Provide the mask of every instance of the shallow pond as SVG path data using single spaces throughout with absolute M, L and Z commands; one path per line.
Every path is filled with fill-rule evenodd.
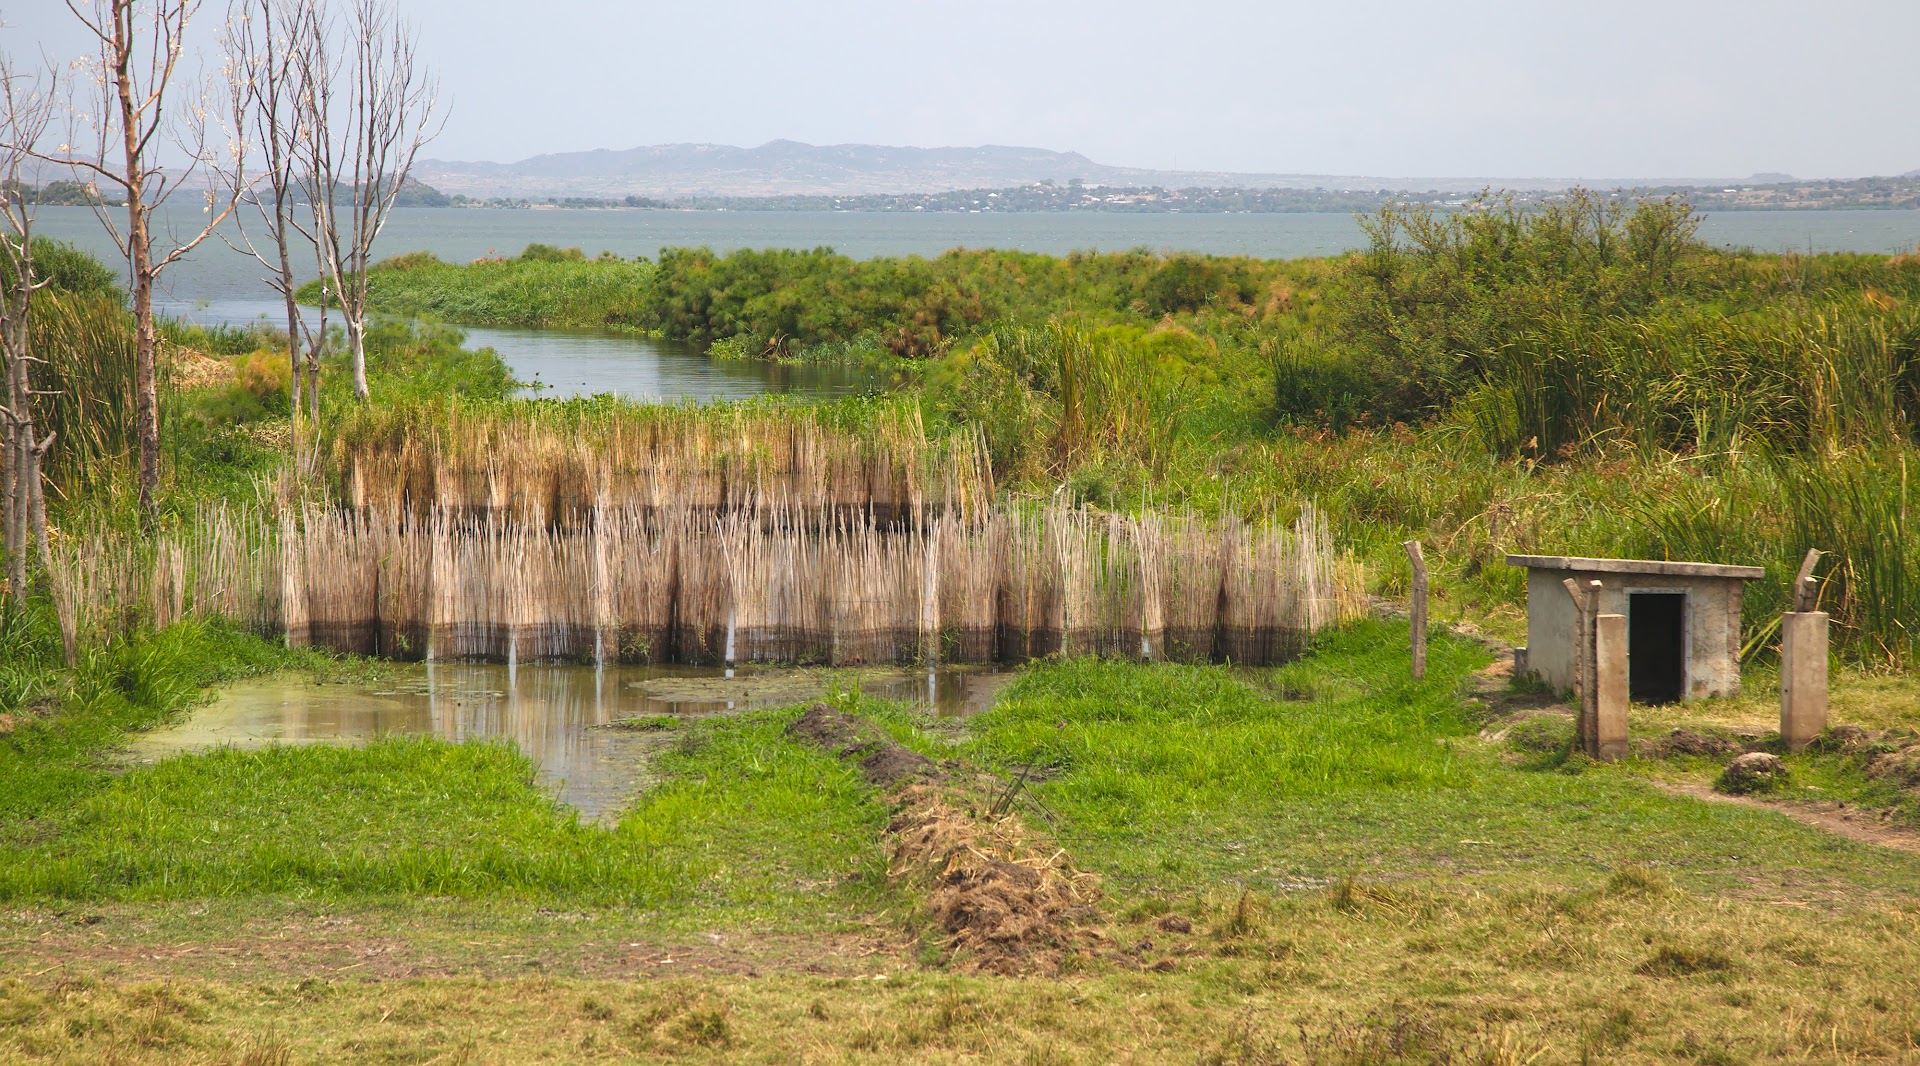
M 370 683 L 323 684 L 298 675 L 281 675 L 233 684 L 181 722 L 139 737 L 131 749 L 137 763 L 225 745 L 245 748 L 280 743 L 362 743 L 385 734 L 431 735 L 454 741 L 491 738 L 510 740 L 536 763 L 542 785 L 590 818 L 612 819 L 649 780 L 649 758 L 690 719 L 795 703 L 820 696 L 831 684 L 858 685 L 863 693 L 926 704 L 941 716 L 961 716 L 985 709 L 1011 675 L 981 668 L 827 670 L 746 668 L 733 671 L 691 666 L 521 666 L 445 662 L 429 664 L 395 664 L 390 678 Z

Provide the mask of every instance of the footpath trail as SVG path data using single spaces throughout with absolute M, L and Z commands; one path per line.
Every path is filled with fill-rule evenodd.
M 1920 854 L 1920 830 L 1891 823 L 1891 814 L 1852 806 L 1842 801 L 1811 801 L 1799 799 L 1724 794 L 1705 782 L 1649 778 L 1649 783 L 1666 793 L 1709 803 L 1733 804 L 1777 813 L 1800 823 L 1857 842 Z M 1516 695 L 1512 689 L 1514 647 L 1469 625 L 1451 627 L 1457 635 L 1477 641 L 1494 653 L 1495 661 L 1474 674 L 1464 695 L 1481 706 L 1490 722 L 1480 735 L 1483 741 L 1495 740 L 1521 715 L 1554 714 L 1572 718 L 1561 701 L 1542 695 Z
M 1920 854 L 1920 831 L 1891 824 L 1880 814 L 1836 801 L 1807 801 L 1730 795 L 1718 792 L 1705 783 L 1655 780 L 1652 784 L 1666 792 L 1707 802 L 1734 804 L 1776 812 L 1801 823 L 1855 841 Z

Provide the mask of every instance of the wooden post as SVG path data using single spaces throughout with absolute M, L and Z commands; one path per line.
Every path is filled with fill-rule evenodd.
M 1424 679 L 1427 655 L 1427 627 L 1428 574 L 1420 541 L 1416 539 L 1403 542 L 1412 566 L 1412 585 L 1410 611 L 1412 676 L 1415 680 Z

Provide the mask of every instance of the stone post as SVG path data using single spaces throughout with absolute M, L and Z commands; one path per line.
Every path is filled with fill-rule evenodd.
M 1781 708 L 1780 731 L 1782 740 L 1790 751 L 1799 751 L 1826 729 L 1828 702 L 1828 613 L 1815 611 L 1796 611 L 1784 615 L 1782 621 L 1781 666 Z
M 1561 582 L 1574 603 L 1575 618 L 1572 662 L 1576 703 L 1576 736 L 1581 750 L 1591 756 L 1597 747 L 1593 719 L 1594 691 L 1590 676 L 1590 666 L 1594 651 L 1592 614 L 1588 590 L 1570 577 Z
M 1592 744 L 1588 753 L 1591 757 L 1606 761 L 1613 761 L 1628 754 L 1628 706 L 1629 702 L 1628 641 L 1626 617 L 1620 614 L 1600 614 L 1594 620 L 1594 699 Z
M 1426 671 L 1427 649 L 1428 575 L 1420 540 L 1407 540 L 1403 545 L 1410 560 L 1412 571 L 1412 584 L 1410 605 L 1411 675 L 1415 680 L 1423 679 Z

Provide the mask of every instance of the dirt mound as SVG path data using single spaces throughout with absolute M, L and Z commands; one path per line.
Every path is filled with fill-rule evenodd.
M 934 776 L 938 770 L 930 760 L 900 745 L 871 723 L 836 710 L 824 703 L 814 703 L 803 716 L 788 727 L 789 733 L 831 752 L 843 760 L 857 761 L 865 777 L 872 783 L 884 788 L 893 786 L 909 778 Z
M 1876 739 L 1875 735 L 1857 725 L 1838 725 L 1830 728 L 1811 742 L 1810 749 L 1821 753 L 1856 754 L 1872 746 Z
M 1869 764 L 1866 771 L 1869 777 L 1877 779 L 1886 779 L 1903 788 L 1920 788 L 1920 744 L 1897 751 L 1876 756 Z
M 1732 738 L 1719 734 L 1698 732 L 1677 727 L 1667 735 L 1649 743 L 1647 754 L 1653 758 L 1698 757 L 1714 758 L 1734 754 L 1743 750 L 1741 744 Z
M 1007 975 L 1058 975 L 1067 956 L 1096 948 L 1102 939 L 1092 927 L 1098 920 L 1098 876 L 1075 868 L 1065 852 L 1034 837 L 1017 814 L 1003 810 L 972 776 L 944 772 L 927 758 L 905 749 L 870 723 L 817 703 L 789 727 L 789 733 L 858 764 L 869 782 L 894 790 L 889 798 L 893 813 L 887 829 L 894 845 L 889 877 L 925 891 L 924 913 L 942 931 L 957 968 Z
M 1741 795 L 1771 791 L 1783 785 L 1788 780 L 1788 770 L 1777 756 L 1764 752 L 1754 752 L 1741 755 L 1728 764 L 1714 786 L 1719 791 L 1730 794 Z

